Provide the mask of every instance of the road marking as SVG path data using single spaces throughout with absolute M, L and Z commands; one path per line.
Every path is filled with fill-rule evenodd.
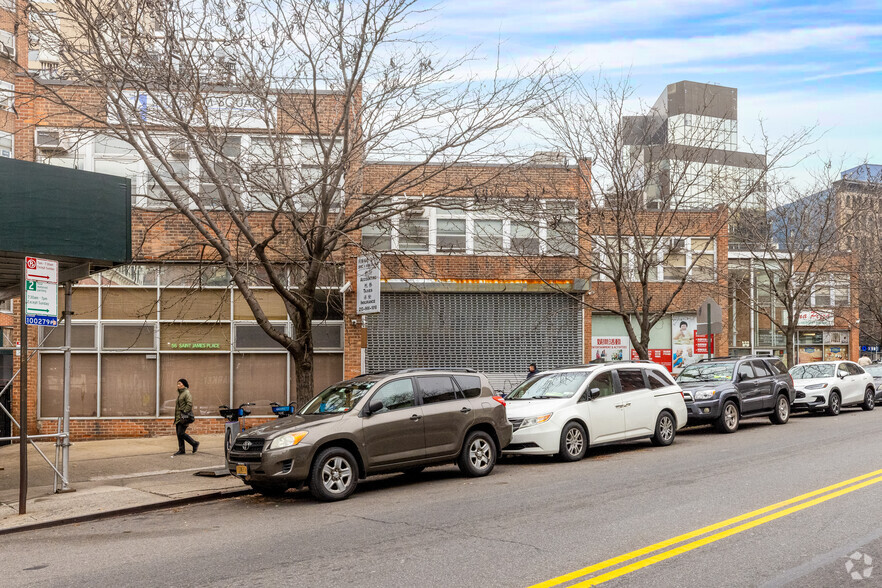
M 804 503 L 686 544 L 680 547 L 640 560 L 629 565 L 575 585 L 576 586 L 593 586 L 607 581 L 716 541 L 848 493 L 882 481 L 882 469 L 875 471 L 785 500 L 675 537 L 598 563 L 534 585 L 529 588 L 548 588 L 560 585 L 596 572 L 706 534 L 723 528 L 820 495 L 824 495 Z

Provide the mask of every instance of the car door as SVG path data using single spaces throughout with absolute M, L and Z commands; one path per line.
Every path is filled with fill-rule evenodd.
M 620 394 L 624 412 L 625 422 L 625 436 L 629 438 L 648 435 L 654 430 L 657 414 L 656 405 L 654 399 L 654 394 L 646 383 L 642 368 L 619 368 L 616 372 L 621 390 Z
M 843 362 L 839 365 L 846 369 L 848 373 L 846 379 L 848 391 L 848 398 L 843 397 L 843 402 L 849 403 L 862 401 L 867 384 L 867 378 L 861 376 L 866 372 L 859 366 L 851 362 Z
M 474 414 L 470 403 L 459 389 L 451 377 L 439 375 L 437 376 L 420 376 L 415 378 L 422 407 L 425 436 L 426 456 L 431 457 L 454 454 L 458 452 L 466 431 L 474 419 Z
M 368 406 L 379 399 L 384 405 L 379 411 L 365 416 L 362 421 L 362 429 L 366 455 L 369 467 L 381 466 L 423 458 L 425 454 L 425 437 L 422 408 L 417 405 L 415 388 L 411 378 L 402 378 L 385 383 L 375 391 L 368 402 Z
M 763 409 L 762 400 L 759 395 L 755 381 L 755 377 L 752 362 L 745 361 L 738 365 L 736 388 L 738 389 L 741 399 L 741 413 L 748 413 L 753 412 Z
M 771 410 L 775 407 L 774 389 L 775 383 L 772 369 L 768 366 L 764 360 L 755 360 L 751 362 L 754 372 L 754 384 L 756 388 L 756 393 L 762 409 Z
M 589 417 L 588 422 L 590 443 L 602 443 L 620 439 L 624 436 L 625 422 L 623 404 L 617 390 L 612 371 L 605 371 L 595 375 L 588 384 L 589 395 L 594 397 L 587 403 Z

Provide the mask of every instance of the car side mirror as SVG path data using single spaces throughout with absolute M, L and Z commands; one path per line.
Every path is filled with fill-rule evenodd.
M 384 406 L 382 400 L 372 400 L 368 407 L 368 414 L 374 414 L 382 410 Z
M 602 391 L 598 388 L 592 388 L 589 393 L 591 399 L 595 399 L 599 397 L 601 392 Z
M 840 379 L 844 379 L 848 374 L 847 372 L 843 371 L 839 371 L 838 374 L 840 378 Z

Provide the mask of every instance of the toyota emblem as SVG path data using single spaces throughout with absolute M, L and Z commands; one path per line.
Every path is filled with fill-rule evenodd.
M 247 451 L 248 450 L 250 449 L 252 444 L 250 440 L 245 440 L 242 445 L 243 449 Z

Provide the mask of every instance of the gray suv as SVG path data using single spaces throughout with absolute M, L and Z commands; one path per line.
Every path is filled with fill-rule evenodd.
M 688 414 L 688 424 L 701 424 L 712 423 L 719 432 L 732 433 L 736 431 L 742 418 L 769 416 L 773 424 L 785 424 L 789 419 L 791 405 L 796 397 L 793 381 L 785 366 L 778 358 L 748 356 L 705 359 L 685 368 L 677 377 L 678 384 L 683 388 Z
M 492 471 L 501 450 L 511 441 L 512 427 L 506 416 L 505 401 L 493 391 L 486 377 L 469 369 L 409 369 L 362 375 L 329 387 L 306 404 L 297 414 L 250 429 L 237 438 L 229 454 L 229 470 L 264 495 L 279 494 L 292 487 L 300 488 L 305 482 L 316 499 L 328 501 L 345 499 L 354 491 L 359 480 L 369 475 L 397 471 L 417 473 L 427 466 L 455 462 L 466 475 L 474 477 L 487 475 Z

